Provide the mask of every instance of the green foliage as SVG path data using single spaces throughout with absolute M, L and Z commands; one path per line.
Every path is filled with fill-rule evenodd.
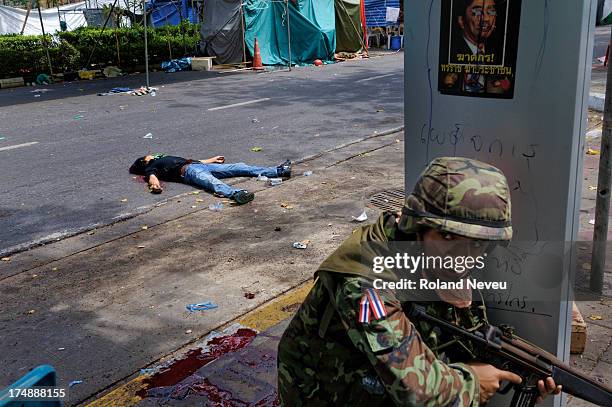
M 7 77 L 18 76 L 43 72 L 48 72 L 48 62 L 44 46 L 43 35 L 38 36 L 34 35 L 24 36 L 16 34 L 0 35 L 0 77 Z M 49 47 L 49 53 L 54 70 L 56 72 L 75 69 L 79 58 L 79 53 L 72 45 L 60 39 L 54 38 L 50 35 L 46 36 Z
M 127 28 L 107 29 L 102 32 L 101 28 L 82 27 L 70 32 L 58 33 L 59 37 L 75 47 L 81 55 L 80 64 L 84 67 L 95 45 L 95 49 L 90 63 L 96 65 L 113 64 L 125 67 L 144 64 L 144 28 L 139 25 Z M 192 54 L 200 37 L 198 25 L 185 22 L 178 26 L 167 26 L 154 29 L 148 28 L 148 47 L 150 63 L 158 63 L 170 59 Z M 119 47 L 119 59 L 116 53 Z
M 126 68 L 144 64 L 144 27 L 137 25 L 132 27 L 101 30 L 95 27 L 82 27 L 73 31 L 57 32 L 55 36 L 47 35 L 54 72 L 77 70 L 85 67 L 92 52 L 90 65 L 116 65 Z M 29 36 L 14 34 L 0 35 L 0 77 L 20 76 L 24 74 L 49 72 L 42 34 Z M 167 60 L 193 54 L 197 43 L 200 39 L 199 26 L 186 21 L 178 26 L 166 26 L 154 29 L 148 28 L 149 63 L 159 63 Z M 119 48 L 120 64 L 117 54 L 117 48 Z

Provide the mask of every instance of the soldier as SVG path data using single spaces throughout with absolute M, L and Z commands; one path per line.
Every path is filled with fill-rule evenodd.
M 413 192 L 407 199 L 401 217 L 391 213 L 384 213 L 375 224 L 359 228 L 317 269 L 315 284 L 281 338 L 278 350 L 278 380 L 280 401 L 283 406 L 309 406 L 342 405 L 374 407 L 394 404 L 406 406 L 475 406 L 486 403 L 498 390 L 502 381 L 520 383 L 521 378 L 514 373 L 473 361 L 466 346 L 450 345 L 444 334 L 420 323 L 415 326 L 402 311 L 402 302 L 392 291 L 372 289 L 372 264 L 364 259 L 370 259 L 376 250 L 370 243 L 385 244 L 396 241 L 446 242 L 503 241 L 511 239 L 510 196 L 506 179 L 498 168 L 472 159 L 443 157 L 433 160 L 418 180 Z M 440 295 L 441 301 L 428 303 L 429 311 L 464 325 L 476 325 L 483 316 L 472 305 L 470 295 Z M 561 390 L 550 377 L 539 381 L 540 401 L 548 394 L 558 394 Z M 367 304 L 364 311 L 365 291 L 381 309 L 371 315 Z

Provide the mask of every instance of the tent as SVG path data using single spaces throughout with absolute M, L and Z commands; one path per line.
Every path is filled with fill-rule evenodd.
M 356 52 L 362 49 L 364 42 L 364 34 L 363 27 L 365 22 L 362 18 L 364 15 L 364 5 L 363 0 L 335 0 L 336 45 L 336 52 Z
M 276 0 L 244 0 L 245 26 L 245 41 L 248 49 L 253 54 L 255 37 L 258 39 L 263 65 L 286 65 L 290 62 L 298 64 L 311 64 L 315 59 L 328 60 L 333 60 L 336 47 L 336 40 L 334 0 L 292 0 L 288 2 Z
M 201 34 L 200 51 L 203 55 L 210 56 L 215 56 L 215 62 L 222 64 L 242 62 L 244 57 L 243 42 L 243 25 L 241 9 L 241 0 L 216 0 L 218 1 L 205 3 L 203 9 L 203 21 L 205 21 L 201 28 Z
M 44 27 L 46 33 L 53 33 L 61 30 L 60 25 L 60 19 L 66 22 L 67 30 L 73 30 L 81 26 L 86 26 L 87 22 L 84 13 L 88 6 L 87 2 L 83 2 L 75 3 L 41 10 Z M 26 35 L 41 35 L 42 31 L 38 12 L 34 6 L 30 12 L 26 21 L 27 10 L 23 9 L 5 6 L 0 6 L 0 34 L 19 33 L 21 32 L 24 22 L 26 22 L 25 28 L 23 33 Z M 107 4 L 112 4 L 114 0 L 97 0 L 98 7 Z
M 188 20 L 193 23 L 197 23 L 197 13 L 194 7 L 194 2 L 189 2 L 186 0 L 151 0 L 145 5 L 150 16 L 150 20 L 152 27 L 160 27 L 166 25 L 179 25 L 181 21 Z
M 391 22 L 387 21 L 387 9 L 389 8 L 400 9 L 400 0 L 364 0 L 365 4 L 365 18 L 367 27 L 384 27 L 397 24 L 397 22 Z

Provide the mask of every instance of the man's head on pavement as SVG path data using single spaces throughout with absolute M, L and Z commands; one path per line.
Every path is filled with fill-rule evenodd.
M 138 158 L 135 162 L 130 166 L 129 171 L 131 174 L 140 175 L 144 175 L 145 173 L 145 169 L 150 160 L 154 158 L 153 156 L 149 155 Z
M 423 172 L 415 185 L 413 192 L 407 197 L 400 221 L 399 228 L 405 233 L 416 233 L 420 235 L 427 229 L 432 229 L 441 233 L 476 240 L 503 241 L 510 240 L 512 236 L 510 194 L 507 181 L 502 171 L 491 165 L 473 159 L 458 157 L 441 157 L 433 160 Z
M 496 4 L 496 0 L 457 0 L 462 9 L 461 13 L 457 13 L 457 22 L 462 31 L 464 36 L 471 42 L 476 45 L 484 43 L 492 34 L 495 28 L 497 13 Z

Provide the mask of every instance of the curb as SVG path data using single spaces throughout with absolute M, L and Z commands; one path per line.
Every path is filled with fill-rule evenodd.
M 592 109 L 603 113 L 604 110 L 605 94 L 599 93 L 590 93 L 589 95 L 588 106 L 589 109 Z

